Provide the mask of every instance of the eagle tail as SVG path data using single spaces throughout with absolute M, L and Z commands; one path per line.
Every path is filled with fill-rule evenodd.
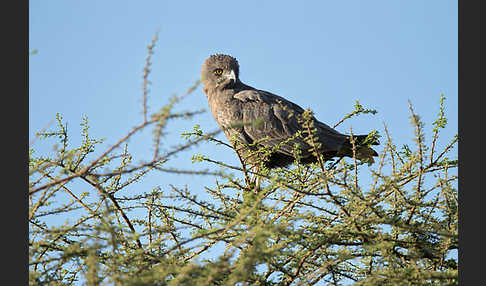
M 378 156 L 377 152 L 368 145 L 377 145 L 380 143 L 376 140 L 370 142 L 366 142 L 368 138 L 368 135 L 357 135 L 353 136 L 355 148 L 356 156 L 360 161 L 368 162 L 370 164 L 374 163 L 374 157 Z M 351 142 L 351 136 L 347 136 L 347 139 L 342 146 L 338 153 L 338 155 L 342 156 L 353 157 L 353 145 Z

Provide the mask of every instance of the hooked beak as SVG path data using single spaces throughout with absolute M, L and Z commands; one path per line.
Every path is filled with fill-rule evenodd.
M 224 76 L 228 79 L 233 80 L 233 83 L 236 83 L 236 76 L 233 70 L 231 70 L 230 73 L 228 73 Z

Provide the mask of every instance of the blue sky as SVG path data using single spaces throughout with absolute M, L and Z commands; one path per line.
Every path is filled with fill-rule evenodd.
M 235 2 L 219 1 L 63 1 L 30 1 L 29 16 L 29 49 L 39 51 L 29 58 L 29 132 L 31 140 L 36 132 L 48 126 L 58 111 L 67 122 L 73 145 L 79 145 L 82 116 L 88 116 L 91 137 L 105 138 L 108 145 L 115 143 L 142 119 L 142 76 L 148 46 L 158 29 L 159 39 L 152 59 L 151 86 L 148 100 L 149 112 L 158 111 L 173 94 L 182 95 L 200 76 L 201 63 L 212 53 L 225 53 L 233 55 L 240 61 L 240 78 L 246 84 L 278 94 L 306 108 L 311 108 L 318 119 L 332 126 L 351 110 L 357 99 L 364 107 L 377 109 L 378 113 L 348 120 L 337 129 L 342 132 L 365 133 L 375 129 L 383 133 L 384 122 L 397 145 L 412 144 L 413 130 L 410 126 L 408 100 L 426 124 L 426 136 L 431 137 L 432 122 L 437 118 L 440 93 L 445 94 L 448 125 L 442 133 L 447 140 L 457 133 L 458 64 L 457 51 L 457 1 L 435 0 L 396 1 L 392 0 L 370 1 L 248 1 Z M 205 132 L 218 127 L 208 111 L 188 122 L 174 122 L 165 139 L 169 147 L 181 142 L 180 134 L 198 123 Z M 237 165 L 236 157 L 229 151 L 206 144 L 190 151 L 186 157 L 181 157 L 171 165 L 192 167 L 189 158 L 194 153 L 206 154 Z M 149 159 L 153 149 L 151 136 L 149 131 L 136 141 L 130 141 L 129 150 L 140 152 L 139 160 Z M 178 110 L 209 108 L 200 86 L 189 98 L 178 106 Z M 32 147 L 40 154 L 51 150 L 50 143 L 37 140 Z M 203 183 L 213 181 L 206 178 L 193 178 Z M 175 176 L 174 182 L 184 182 L 183 178 Z M 154 184 L 164 175 L 157 173 Z
M 210 54 L 226 53 L 238 58 L 240 65 L 240 78 L 246 84 L 275 93 L 313 111 L 318 119 L 332 126 L 351 110 L 357 99 L 364 107 L 376 109 L 379 113 L 348 120 L 337 129 L 342 132 L 366 133 L 375 128 L 383 134 L 383 123 L 387 126 L 397 145 L 412 144 L 413 130 L 410 126 L 408 100 L 426 124 L 426 136 L 431 137 L 432 122 L 437 118 L 440 93 L 445 94 L 448 125 L 442 134 L 448 140 L 457 133 L 458 59 L 457 1 L 443 0 L 313 1 L 79 1 L 31 0 L 29 8 L 29 50 L 37 49 L 38 53 L 29 57 L 29 134 L 31 138 L 54 119 L 58 111 L 67 120 L 74 147 L 79 144 L 82 116 L 88 116 L 91 137 L 106 138 L 106 146 L 116 142 L 142 120 L 142 77 L 148 45 L 158 29 L 159 39 L 152 60 L 149 111 L 154 112 L 164 106 L 173 94 L 181 95 L 198 79 L 201 65 Z M 203 191 L 202 186 L 214 184 L 214 178 L 193 176 L 190 182 L 183 176 L 155 173 L 147 178 L 142 187 L 146 191 L 158 185 L 165 186 L 170 183 L 180 186 L 188 183 L 195 193 Z M 166 147 L 181 143 L 180 134 L 198 123 L 205 132 L 218 127 L 208 111 L 188 122 L 174 122 L 166 138 Z M 190 155 L 200 153 L 237 165 L 236 157 L 229 151 L 206 144 L 193 149 L 167 164 L 191 168 Z M 136 161 L 150 159 L 153 149 L 150 131 L 129 142 L 129 150 L 137 153 Z M 209 108 L 200 86 L 189 98 L 178 106 L 178 110 Z M 31 147 L 39 154 L 50 151 L 50 145 L 37 140 Z

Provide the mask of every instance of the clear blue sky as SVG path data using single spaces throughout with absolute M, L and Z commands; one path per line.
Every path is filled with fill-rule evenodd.
M 242 82 L 278 94 L 306 108 L 311 108 L 320 120 L 332 125 L 353 109 L 355 101 L 378 111 L 375 116 L 368 115 L 349 120 L 338 129 L 342 132 L 366 133 L 375 128 L 383 134 L 383 122 L 387 125 L 397 145 L 412 144 L 413 131 L 409 123 L 408 100 L 425 122 L 428 137 L 437 113 L 440 93 L 445 93 L 449 125 L 443 132 L 445 139 L 457 133 L 458 59 L 457 1 L 444 0 L 318 1 L 66 1 L 30 1 L 29 15 L 29 50 L 37 49 L 38 53 L 29 57 L 29 133 L 31 137 L 55 118 L 56 112 L 60 112 L 68 123 L 74 145 L 79 143 L 80 123 L 84 114 L 89 118 L 91 136 L 107 138 L 106 144 L 113 144 L 142 119 L 142 72 L 147 54 L 146 47 L 159 29 L 159 40 L 153 58 L 149 99 L 149 111 L 156 111 L 168 102 L 168 98 L 175 93 L 181 95 L 199 78 L 201 64 L 212 53 L 227 53 L 239 58 Z M 180 143 L 180 133 L 199 123 L 204 131 L 211 131 L 217 126 L 209 112 L 185 123 L 176 123 L 166 139 L 169 146 Z M 190 154 L 201 153 L 238 164 L 232 153 L 206 145 L 191 151 L 188 156 L 172 164 L 192 167 L 188 160 Z M 140 152 L 139 160 L 149 157 L 153 149 L 149 131 L 140 140 L 131 142 L 129 150 Z M 178 109 L 208 109 L 206 99 L 200 87 Z M 37 140 L 33 146 L 39 154 L 47 147 Z
M 89 118 L 91 136 L 107 138 L 106 145 L 114 144 L 142 119 L 142 73 L 149 44 L 156 31 L 160 30 L 158 43 L 153 56 L 148 111 L 158 111 L 174 93 L 181 95 L 198 79 L 201 65 L 210 54 L 225 53 L 233 55 L 240 61 L 240 78 L 246 84 L 278 94 L 306 108 L 311 108 L 318 119 L 332 125 L 353 109 L 356 99 L 365 107 L 377 109 L 378 113 L 349 120 L 338 129 L 342 132 L 366 133 L 374 128 L 383 133 L 385 122 L 397 145 L 412 144 L 413 130 L 410 126 L 408 100 L 426 124 L 426 136 L 431 137 L 432 122 L 437 118 L 440 94 L 445 93 L 448 127 L 443 132 L 445 139 L 457 134 L 458 62 L 457 0 L 308 1 L 77 1 L 31 0 L 29 10 L 29 50 L 37 49 L 38 53 L 29 57 L 29 133 L 31 138 L 60 113 L 68 123 L 74 146 L 79 143 L 80 123 L 84 114 Z M 202 191 L 202 185 L 214 184 L 214 178 L 194 177 L 188 183 L 187 177 L 155 173 L 146 179 L 144 192 L 158 185 L 165 187 L 169 182 L 179 186 L 189 183 L 195 193 Z M 198 152 L 237 165 L 236 157 L 230 152 L 207 144 L 190 150 L 187 155 L 170 162 L 169 166 L 202 167 L 190 163 L 189 156 Z M 209 112 L 189 122 L 174 124 L 166 138 L 168 146 L 181 143 L 180 133 L 189 130 L 198 123 L 204 131 L 214 130 L 217 126 Z M 151 135 L 148 131 L 129 143 L 129 149 L 140 154 L 135 161 L 149 159 L 153 149 Z M 208 109 L 206 99 L 200 87 L 178 109 Z M 32 147 L 40 154 L 51 148 L 37 140 Z

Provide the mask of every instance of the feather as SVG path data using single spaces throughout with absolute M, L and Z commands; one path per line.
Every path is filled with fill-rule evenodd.
M 235 137 L 246 147 L 239 149 L 249 163 L 255 163 L 262 159 L 255 153 L 256 149 L 255 143 L 260 146 L 270 147 L 275 149 L 267 159 L 266 166 L 270 168 L 287 166 L 295 161 L 295 147 L 299 152 L 299 158 L 302 163 L 309 163 L 317 161 L 313 147 L 318 145 L 318 151 L 323 154 L 326 160 L 341 156 L 353 157 L 353 149 L 349 136 L 341 133 L 324 123 L 319 121 L 312 115 L 307 120 L 313 122 L 315 141 L 309 141 L 309 130 L 304 119 L 305 110 L 296 104 L 284 98 L 266 91 L 256 89 L 241 82 L 239 78 L 239 65 L 236 59 L 227 55 L 217 54 L 209 57 L 203 64 L 201 71 L 203 89 L 208 99 L 209 106 L 214 118 L 230 142 Z M 373 162 L 373 157 L 378 155 L 375 150 L 362 144 L 368 135 L 358 135 L 354 137 L 357 148 L 355 148 L 357 158 L 364 161 Z M 230 74 L 235 76 L 227 77 L 221 75 Z M 219 69 L 223 69 L 222 73 L 215 73 Z

